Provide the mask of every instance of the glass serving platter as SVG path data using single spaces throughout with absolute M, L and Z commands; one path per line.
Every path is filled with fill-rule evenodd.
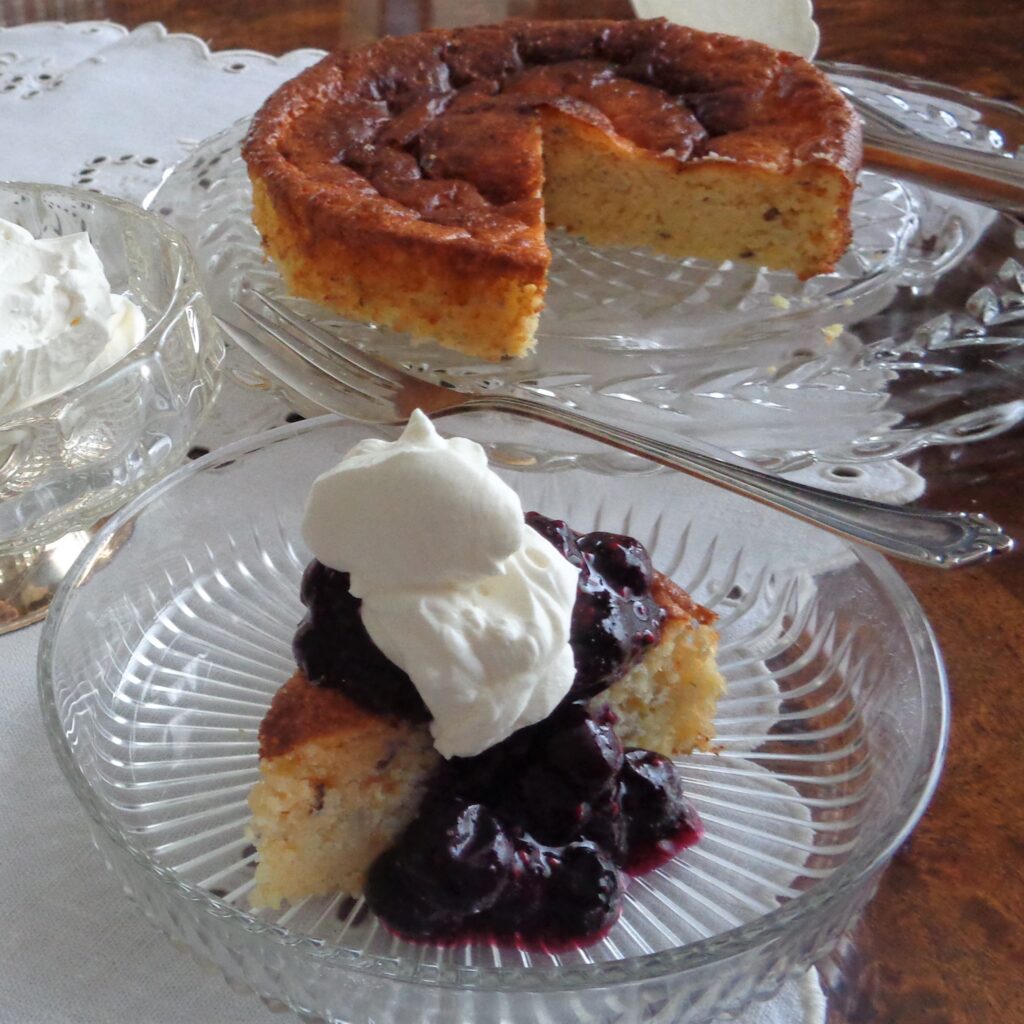
M 853 210 L 854 242 L 834 272 L 802 283 L 790 274 L 737 264 L 673 259 L 644 250 L 600 248 L 555 231 L 549 289 L 534 356 L 501 364 L 473 363 L 432 343 L 414 345 L 407 335 L 347 320 L 311 303 L 286 297 L 276 267 L 264 260 L 250 216 L 251 191 L 239 148 L 247 126 L 242 122 L 201 144 L 146 201 L 191 240 L 214 312 L 245 327 L 231 302 L 243 284 L 265 290 L 349 340 L 435 380 L 468 390 L 508 392 L 572 406 L 604 420 L 649 423 L 735 451 L 769 468 L 785 471 L 819 463 L 834 468 L 901 458 L 923 446 L 978 440 L 1005 431 L 1024 418 L 1024 402 L 1013 382 L 1024 364 L 1024 230 L 1009 216 L 869 170 L 863 171 Z M 950 88 L 841 65 L 832 72 L 839 86 L 910 133 L 970 151 L 1018 159 L 1015 148 L 1024 142 L 1024 113 Z M 250 398 L 249 427 L 278 425 L 296 401 L 237 348 L 229 359 L 229 372 Z
M 938 778 L 947 734 L 948 696 L 935 642 L 914 598 L 884 559 L 720 490 L 593 444 L 566 454 L 560 431 L 508 417 L 473 413 L 459 418 L 458 433 L 484 443 L 493 466 L 518 492 L 524 504 L 589 529 L 629 532 L 648 543 L 654 563 L 719 615 L 719 663 L 728 684 L 716 715 L 714 750 L 679 759 L 678 771 L 707 828 L 702 842 L 629 886 L 622 917 L 605 938 L 585 948 L 547 951 L 478 942 L 463 946 L 408 943 L 387 932 L 362 902 L 335 893 L 272 910 L 250 907 L 255 851 L 247 834 L 249 789 L 257 777 L 258 727 L 274 693 L 294 670 L 289 641 L 300 617 L 299 580 L 309 555 L 300 538 L 301 500 L 313 478 L 360 438 L 397 433 L 324 417 L 241 441 L 182 469 L 115 516 L 76 564 L 53 607 L 40 644 L 40 694 L 48 736 L 71 786 L 89 814 L 94 841 L 124 887 L 159 927 L 275 1006 L 286 1005 L 310 1019 L 390 1024 L 589 1021 L 699 1024 L 765 997 L 828 951 L 872 894 L 879 874 L 924 809 Z

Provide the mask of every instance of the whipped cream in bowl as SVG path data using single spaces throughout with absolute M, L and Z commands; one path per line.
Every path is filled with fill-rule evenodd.
M 10 619 L 16 626 L 42 617 L 53 588 L 96 522 L 182 461 L 217 390 L 223 343 L 198 285 L 198 275 L 184 238 L 158 218 L 129 203 L 92 192 L 32 183 L 0 183 L 0 600 L 18 612 Z
M 146 333 L 146 320 L 140 308 L 126 296 L 113 293 L 98 253 L 85 232 L 36 239 L 30 231 L 12 222 L 0 219 L 0 418 L 79 385 L 116 362 L 139 343 Z

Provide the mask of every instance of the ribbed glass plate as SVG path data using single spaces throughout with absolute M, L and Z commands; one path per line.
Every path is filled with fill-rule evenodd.
M 484 415 L 466 415 L 454 431 L 488 444 L 493 463 L 531 507 L 588 529 L 628 532 L 648 542 L 655 563 L 718 613 L 728 691 L 718 707 L 716 752 L 683 758 L 679 770 L 708 830 L 701 843 L 629 886 L 622 917 L 605 939 L 584 949 L 549 953 L 482 944 L 456 947 L 407 944 L 385 931 L 362 903 L 334 895 L 271 911 L 249 908 L 255 852 L 247 839 L 247 793 L 257 777 L 257 729 L 272 695 L 293 670 L 289 639 L 299 618 L 298 581 L 308 556 L 298 535 L 302 496 L 314 476 L 370 429 L 328 420 L 297 424 L 209 456 L 151 491 L 112 522 L 77 564 L 50 616 L 41 647 L 41 694 L 49 735 L 73 786 L 95 822 L 96 842 L 131 893 L 163 928 L 266 997 L 323 1018 L 345 1021 L 642 1020 L 697 1022 L 771 992 L 825 951 L 870 895 L 876 874 L 920 813 L 936 779 L 945 737 L 945 690 L 931 636 L 913 599 L 885 563 L 776 514 L 750 510 L 740 499 L 597 448 L 573 451 L 553 429 Z
M 865 170 L 853 209 L 854 242 L 834 273 L 800 283 L 793 275 L 741 265 L 675 260 L 643 250 L 596 249 L 579 240 L 554 232 L 550 284 L 534 356 L 497 365 L 473 363 L 434 344 L 416 345 L 405 335 L 343 319 L 306 301 L 290 300 L 296 309 L 321 321 L 347 339 L 433 378 L 470 390 L 503 390 L 576 407 L 606 420 L 650 423 L 733 450 L 777 470 L 896 459 L 925 445 L 960 443 L 995 435 L 1024 418 L 1024 402 L 1009 384 L 1024 359 L 1024 236 L 1011 217 Z M 283 284 L 272 263 L 263 262 L 258 235 L 250 220 L 251 191 L 239 148 L 247 125 L 239 124 L 205 142 L 170 174 L 148 203 L 191 238 L 214 311 L 246 328 L 231 304 L 242 282 L 283 298 Z M 844 66 L 834 77 L 840 85 L 905 130 L 967 150 L 1000 154 L 1010 161 L 1024 136 L 1024 117 L 1018 109 L 926 83 Z M 264 426 L 280 423 L 288 400 L 269 401 L 275 385 L 237 350 L 231 366 L 238 381 L 263 390 Z

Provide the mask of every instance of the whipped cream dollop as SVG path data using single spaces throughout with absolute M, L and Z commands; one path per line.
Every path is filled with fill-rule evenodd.
M 576 669 L 568 638 L 579 572 L 545 539 L 524 524 L 520 498 L 488 466 L 483 447 L 465 438 L 442 439 L 426 416 L 417 409 L 398 441 L 366 440 L 356 444 L 340 463 L 315 480 L 305 509 L 302 533 L 317 559 L 331 568 L 350 573 L 350 591 L 362 600 L 361 615 L 369 636 L 384 654 L 408 674 L 433 717 L 432 732 L 436 748 L 445 757 L 476 755 L 523 727 L 545 719 L 571 688 Z
M 117 361 L 141 340 L 147 328 L 140 309 L 124 296 L 113 294 L 99 256 L 85 232 L 37 240 L 27 229 L 0 219 L 0 415 L 5 415 L 80 384 Z

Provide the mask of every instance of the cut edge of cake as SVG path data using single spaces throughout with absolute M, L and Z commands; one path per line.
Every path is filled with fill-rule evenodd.
M 619 718 L 615 730 L 625 747 L 642 747 L 675 757 L 693 752 L 710 750 L 714 733 L 713 722 L 719 697 L 724 693 L 725 683 L 717 664 L 718 634 L 713 625 L 715 616 L 690 598 L 685 591 L 662 574 L 656 573 L 653 591 L 655 599 L 668 613 L 664 623 L 661 641 L 620 679 L 591 702 L 596 705 L 608 704 Z
M 646 247 L 669 257 L 752 263 L 769 269 L 793 271 L 800 279 L 831 271 L 852 240 L 849 213 L 854 190 L 853 182 L 839 167 L 824 161 L 795 161 L 786 167 L 757 167 L 722 156 L 708 156 L 686 162 L 646 151 L 623 138 L 551 109 L 544 111 L 545 218 L 549 225 L 558 226 L 598 247 Z

